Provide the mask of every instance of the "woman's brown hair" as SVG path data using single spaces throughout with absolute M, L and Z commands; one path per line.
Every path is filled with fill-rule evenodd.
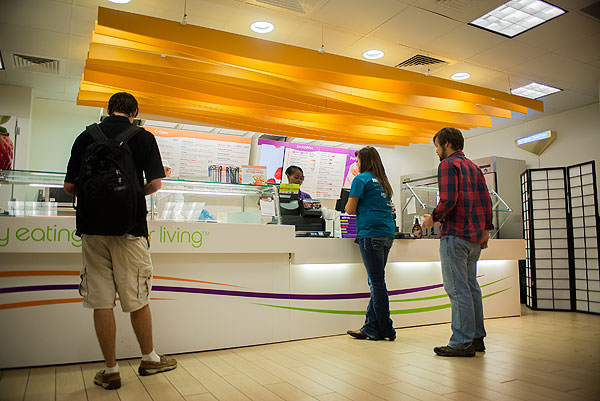
M 380 157 L 375 147 L 367 146 L 354 153 L 360 159 L 360 173 L 367 172 L 371 172 L 375 177 L 390 198 L 393 196 L 393 191 L 385 172 L 385 170 Z

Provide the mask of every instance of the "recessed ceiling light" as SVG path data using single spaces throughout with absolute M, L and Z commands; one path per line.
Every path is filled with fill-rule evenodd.
M 470 24 L 511 38 L 534 27 L 546 22 L 565 13 L 565 10 L 559 8 L 540 0 L 511 0 L 486 14 L 474 20 Z
M 458 81 L 463 80 L 470 78 L 470 74 L 466 72 L 457 72 L 451 76 L 451 79 L 456 80 Z
M 107 0 L 110 2 L 118 4 L 125 4 L 130 2 L 132 0 Z
M 511 93 L 517 95 L 533 99 L 537 99 L 548 95 L 562 91 L 563 90 L 549 86 L 533 82 L 524 86 L 511 90 Z
M 0 50 L 0 70 L 4 70 L 5 69 L 5 65 L 4 67 L 1 51 Z
M 270 32 L 274 30 L 274 25 L 271 23 L 267 21 L 258 21 L 251 24 L 250 27 L 251 30 L 257 33 L 265 34 Z
M 376 49 L 372 49 L 364 52 L 363 55 L 364 58 L 372 60 L 381 58 L 384 56 L 384 52 L 380 50 Z

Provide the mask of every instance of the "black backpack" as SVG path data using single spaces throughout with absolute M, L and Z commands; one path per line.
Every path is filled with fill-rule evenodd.
M 138 180 L 133 156 L 130 148 L 126 142 L 143 129 L 133 124 L 113 139 L 109 139 L 96 123 L 85 127 L 88 134 L 95 140 L 86 148 L 79 175 L 75 181 L 75 196 L 72 204 L 76 210 L 76 226 L 78 235 L 85 234 L 115 236 L 124 235 L 138 223 L 145 218 L 146 210 L 143 189 Z

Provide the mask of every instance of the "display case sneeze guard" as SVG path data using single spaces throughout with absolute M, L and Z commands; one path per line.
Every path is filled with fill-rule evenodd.
M 163 179 L 161 189 L 153 195 L 146 197 L 149 220 L 184 221 L 195 221 L 229 223 L 264 224 L 279 224 L 278 213 L 279 208 L 278 193 L 273 185 L 260 186 L 243 184 L 220 183 L 175 179 Z M 74 216 L 72 197 L 62 191 L 65 173 L 55 172 L 12 170 L 0 170 L 0 215 L 21 217 L 28 216 Z

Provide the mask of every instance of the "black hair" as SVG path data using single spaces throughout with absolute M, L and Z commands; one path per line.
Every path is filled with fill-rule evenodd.
M 380 157 L 375 147 L 367 146 L 354 153 L 360 161 L 360 173 L 366 172 L 370 172 L 374 175 L 389 197 L 393 197 L 393 190 L 385 172 L 385 170 Z
M 446 143 L 450 144 L 453 150 L 458 151 L 462 151 L 464 146 L 464 139 L 462 133 L 458 129 L 451 127 L 447 127 L 440 130 L 434 135 L 433 139 L 434 145 L 437 138 L 439 144 L 443 147 Z
M 116 112 L 125 114 L 132 117 L 136 117 L 138 112 L 138 103 L 134 96 L 126 92 L 119 92 L 112 95 L 108 103 L 108 114 L 112 115 Z
M 290 165 L 286 170 L 285 172 L 286 176 L 290 176 L 294 174 L 296 171 L 300 171 L 304 177 L 304 174 L 302 168 L 298 166 L 292 165 Z

